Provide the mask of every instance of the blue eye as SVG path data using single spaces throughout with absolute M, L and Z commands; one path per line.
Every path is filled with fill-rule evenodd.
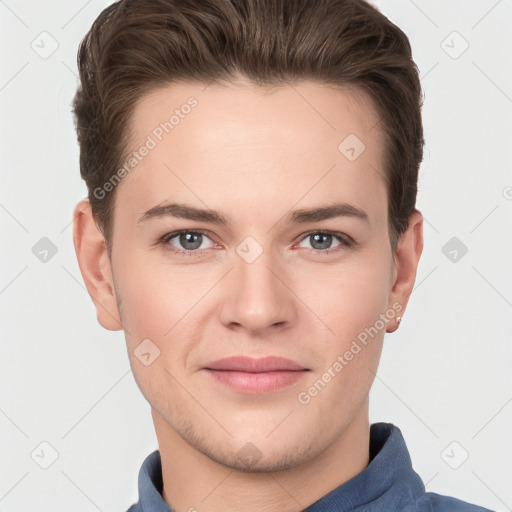
M 331 249 L 332 244 L 334 239 L 338 240 L 339 244 L 337 247 L 344 246 L 348 245 L 348 241 L 342 237 L 342 236 L 327 232 L 312 232 L 306 236 L 303 240 L 310 240 L 311 245 L 313 250 L 321 252 L 329 252 L 325 249 Z
M 209 239 L 205 231 L 199 230 L 181 230 L 164 235 L 158 242 L 161 245 L 167 250 L 179 256 L 195 256 L 202 255 L 209 249 L 213 248 L 217 245 Z M 301 238 L 301 242 L 305 241 L 309 239 L 312 251 L 318 254 L 331 254 L 350 247 L 355 243 L 352 238 L 342 233 L 335 233 L 324 231 L 313 231 L 306 234 Z M 212 246 L 204 245 L 206 240 L 210 240 Z M 333 249 L 332 245 L 334 240 L 339 242 Z
M 203 231 L 191 231 L 183 230 L 176 232 L 167 234 L 162 238 L 160 243 L 167 249 L 175 252 L 179 254 L 188 253 L 200 253 L 208 248 L 203 246 L 204 239 L 209 239 Z M 171 242 L 175 239 L 179 245 L 177 246 Z

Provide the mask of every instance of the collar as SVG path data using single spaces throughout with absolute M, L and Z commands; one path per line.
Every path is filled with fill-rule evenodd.
M 308 507 L 302 512 L 380 512 L 384 510 L 398 512 L 418 512 L 431 510 L 421 478 L 413 470 L 409 453 L 400 429 L 393 424 L 380 422 L 370 425 L 370 462 L 364 470 Z M 131 506 L 128 512 L 174 512 L 161 497 L 163 486 L 160 452 L 156 450 L 145 459 L 140 470 L 138 479 L 139 495 L 139 502 Z

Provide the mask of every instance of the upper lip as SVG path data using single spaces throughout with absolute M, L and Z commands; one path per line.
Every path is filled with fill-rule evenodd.
M 253 373 L 259 373 L 275 371 L 290 371 L 307 370 L 303 366 L 291 360 L 285 358 L 274 356 L 270 356 L 259 358 L 254 358 L 246 356 L 235 356 L 231 357 L 223 358 L 208 364 L 205 369 L 237 371 Z

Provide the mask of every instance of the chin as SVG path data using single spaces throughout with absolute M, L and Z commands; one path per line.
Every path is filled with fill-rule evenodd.
M 233 470 L 251 473 L 262 473 L 277 472 L 291 469 L 299 465 L 308 460 L 311 455 L 312 449 L 312 445 L 300 448 L 284 449 L 275 444 L 267 449 L 261 449 L 251 442 L 247 442 L 242 448 L 235 452 L 230 452 L 214 450 L 211 451 L 202 449 L 201 451 L 211 459 Z

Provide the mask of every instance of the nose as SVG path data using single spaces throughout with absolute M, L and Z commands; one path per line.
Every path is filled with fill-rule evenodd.
M 235 262 L 235 267 L 224 280 L 225 292 L 220 314 L 220 321 L 228 328 L 249 333 L 253 335 L 259 334 L 263 335 L 275 330 L 289 327 L 296 318 L 297 311 L 296 298 L 288 284 L 284 269 L 265 251 L 254 261 L 249 263 L 238 257 Z

